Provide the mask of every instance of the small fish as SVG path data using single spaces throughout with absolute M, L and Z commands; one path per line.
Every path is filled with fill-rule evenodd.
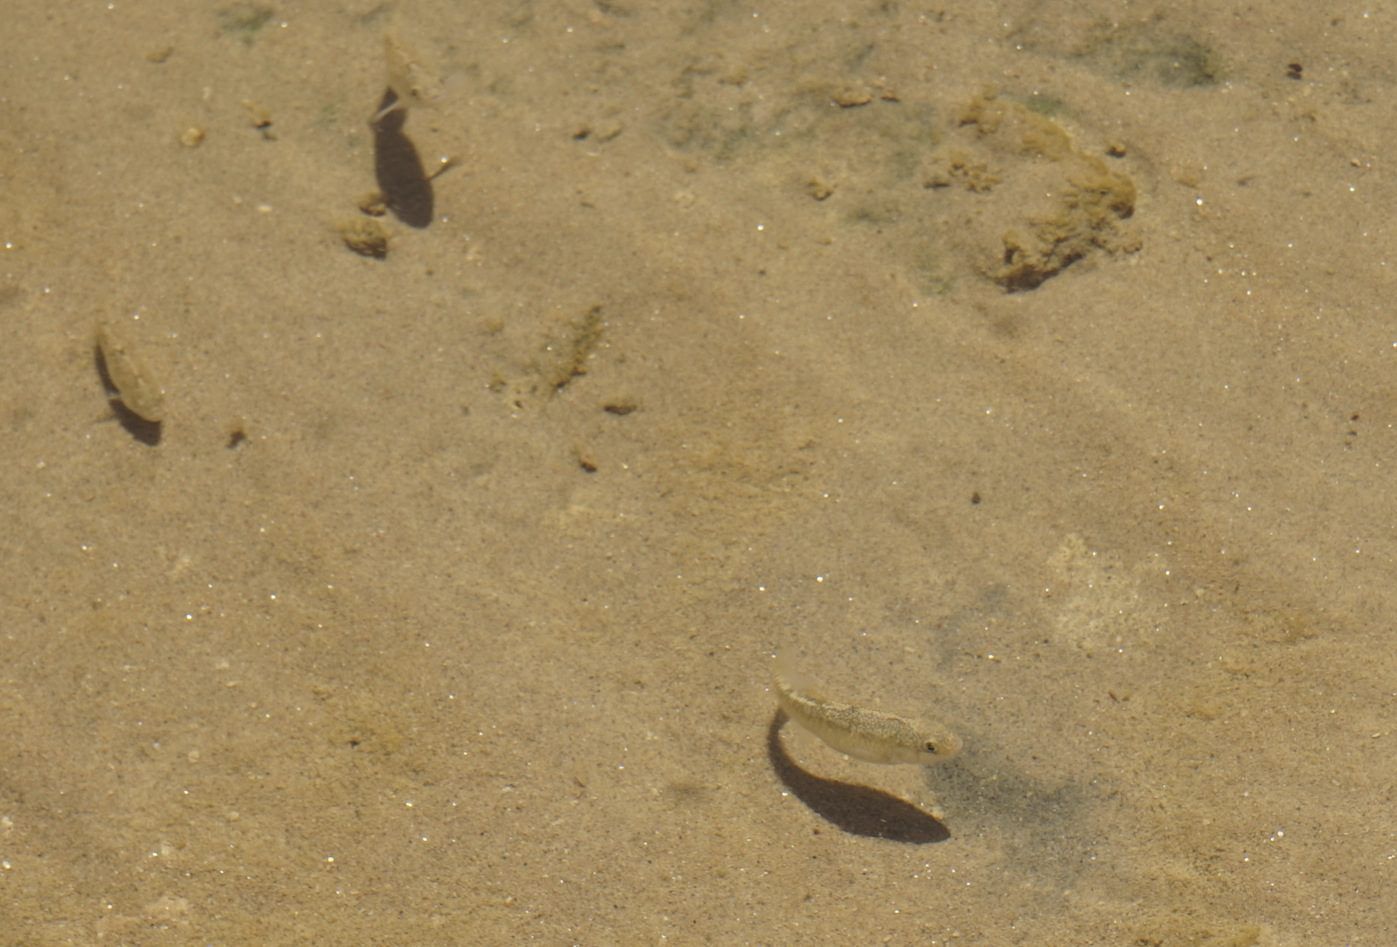
M 944 725 L 934 721 L 907 718 L 828 699 L 807 685 L 784 658 L 778 657 L 774 669 L 774 682 L 779 704 L 788 717 L 838 751 L 863 761 L 882 764 L 913 764 L 928 765 L 944 761 L 957 754 L 962 746 L 960 739 Z
M 415 52 L 398 38 L 395 34 L 390 32 L 384 36 L 388 88 L 393 92 L 393 100 L 372 117 L 371 124 L 377 124 L 385 115 L 400 109 L 405 110 L 412 107 L 430 107 L 436 105 L 445 95 L 445 88 L 435 74 L 422 63 Z
M 97 322 L 96 340 L 106 372 L 122 403 L 128 410 L 148 422 L 158 423 L 165 417 L 164 391 L 144 364 L 133 351 L 115 324 L 104 320 Z

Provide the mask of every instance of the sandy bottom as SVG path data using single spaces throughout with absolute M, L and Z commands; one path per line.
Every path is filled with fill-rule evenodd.
M 998 4 L 633 3 L 57 4 L 16 0 L 0 33 L 0 655 L 0 943 L 685 943 L 1267 945 L 1380 944 L 1397 925 L 1393 839 L 1397 415 L 1397 181 L 1381 164 L 1397 147 L 1391 18 L 1324 4 L 1002 2 Z M 965 742 L 959 757 L 929 769 L 851 761 L 776 716 L 769 663 L 779 649 L 833 697 L 948 721 Z M 368 126 L 385 92 L 384 33 L 393 30 L 424 100 Z M 122 337 L 133 365 L 100 365 L 93 346 L 99 319 Z M 165 393 L 158 425 L 121 407 L 128 401 Z

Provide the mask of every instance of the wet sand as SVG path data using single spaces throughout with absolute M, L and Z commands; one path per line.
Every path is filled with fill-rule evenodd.
M 1397 923 L 1392 887 L 1394 523 L 1394 181 L 1381 167 L 1394 142 L 1390 21 L 1356 7 L 1187 5 L 1005 3 L 975 11 L 910 5 L 399 4 L 56 7 L 19 0 L 0 39 L 0 458 L 0 643 L 0 943 L 435 943 L 1380 944 Z M 770 655 L 785 648 L 834 694 L 954 723 L 966 749 L 936 768 L 882 767 L 846 759 L 775 716 Z M 166 394 L 158 426 L 114 405 L 93 349 L 99 319 L 113 320 Z M 384 31 L 395 30 L 444 81 L 442 101 L 368 125 L 384 94 Z M 378 257 L 343 238 L 377 226 L 387 245 Z

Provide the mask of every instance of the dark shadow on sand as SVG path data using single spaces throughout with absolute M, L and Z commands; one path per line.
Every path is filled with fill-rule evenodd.
M 374 157 L 376 181 L 388 208 L 402 223 L 415 228 L 426 228 L 432 223 L 434 211 L 434 193 L 430 177 L 425 173 L 417 149 L 403 131 L 407 118 L 407 108 L 395 108 L 371 122 L 374 139 Z M 397 100 L 391 89 L 385 92 L 379 107 L 380 113 Z

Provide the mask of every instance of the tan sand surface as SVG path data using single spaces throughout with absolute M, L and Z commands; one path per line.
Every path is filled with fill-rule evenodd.
M 0 41 L 0 944 L 540 944 L 1385 945 L 1397 929 L 1394 712 L 1397 596 L 1397 174 L 1397 14 L 1384 4 L 1087 3 L 365 2 L 65 3 L 12 0 Z M 770 655 L 781 649 L 833 695 L 951 721 L 966 746 L 959 757 L 930 769 L 853 762 L 775 717 Z M 95 353 L 97 321 L 109 319 L 164 400 L 158 426 L 123 412 Z M 387 32 L 446 94 L 368 126 L 384 92 Z M 380 178 L 392 209 L 379 218 L 359 210 Z M 416 227 L 403 189 L 432 204 Z

